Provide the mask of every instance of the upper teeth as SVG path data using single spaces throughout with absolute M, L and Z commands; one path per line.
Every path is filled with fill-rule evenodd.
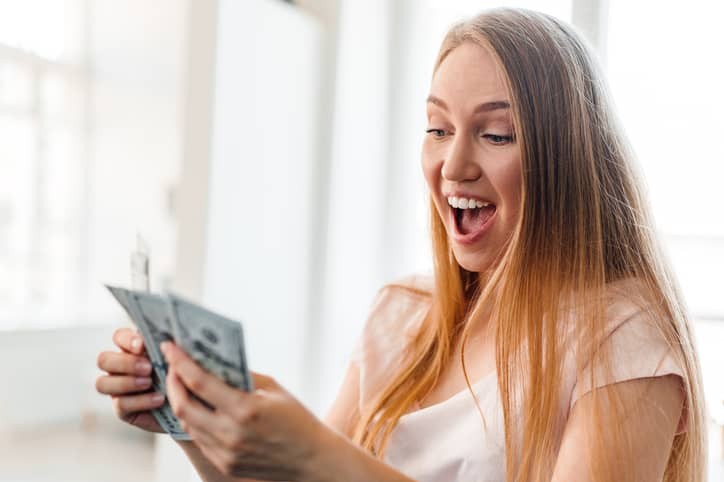
M 489 206 L 491 203 L 479 201 L 480 200 L 468 199 L 469 198 L 448 197 L 447 200 L 450 206 L 454 208 L 463 209 L 481 208 Z

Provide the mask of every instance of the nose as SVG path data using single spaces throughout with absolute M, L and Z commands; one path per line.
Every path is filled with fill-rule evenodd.
M 464 135 L 460 132 L 454 139 L 446 153 L 446 157 L 443 161 L 441 169 L 441 174 L 444 179 L 453 182 L 474 181 L 480 178 L 482 174 L 481 166 L 477 163 L 473 157 L 473 149 L 472 142 Z

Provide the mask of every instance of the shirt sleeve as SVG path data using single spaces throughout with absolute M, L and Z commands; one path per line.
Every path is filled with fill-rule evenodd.
M 350 357 L 350 362 L 358 367 L 360 380 L 360 403 L 363 407 L 382 389 L 404 360 L 405 350 L 430 307 L 429 299 L 410 290 L 404 285 L 398 284 L 386 285 L 380 289 L 372 305 L 370 312 Z
M 634 379 L 663 376 L 673 374 L 679 376 L 683 381 L 684 373 L 677 363 L 670 348 L 657 328 L 640 310 L 629 317 L 613 330 L 604 341 L 601 350 L 609 350 L 610 359 L 612 363 L 612 371 L 607 374 L 597 362 L 596 357 L 584 370 L 581 377 L 576 380 L 573 388 L 570 404 L 571 408 L 580 397 L 596 388 L 615 383 Z M 684 406 L 678 424 L 676 434 L 682 433 L 687 430 Z M 596 370 L 595 386 L 592 386 L 590 378 L 592 368 Z
M 386 285 L 377 291 L 372 302 L 367 316 L 353 348 L 349 359 L 351 363 L 360 366 L 364 364 L 370 350 L 371 346 L 376 340 L 375 334 L 381 313 L 386 305 L 387 299 L 389 294 Z

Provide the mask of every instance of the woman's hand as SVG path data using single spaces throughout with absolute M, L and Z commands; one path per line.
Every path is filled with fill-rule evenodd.
M 108 374 L 99 377 L 96 382 L 96 388 L 98 392 L 111 396 L 116 414 L 123 421 L 147 431 L 160 433 L 164 432 L 151 414 L 149 410 L 161 407 L 165 401 L 163 395 L 155 392 L 149 392 L 152 382 L 150 377 L 152 369 L 150 362 L 145 353 L 142 337 L 129 328 L 120 328 L 113 335 L 113 342 L 120 348 L 120 352 L 103 352 L 98 355 L 97 366 Z
M 224 474 L 237 477 L 248 477 L 269 480 L 307 480 L 316 479 L 311 470 L 320 470 L 319 458 L 323 452 L 322 443 L 329 429 L 270 377 L 253 373 L 255 390 L 250 393 L 231 387 L 202 368 L 171 342 L 164 342 L 161 348 L 169 364 L 166 388 L 170 404 L 182 427 L 192 438 L 207 459 Z M 209 408 L 191 395 L 191 392 L 215 408 Z

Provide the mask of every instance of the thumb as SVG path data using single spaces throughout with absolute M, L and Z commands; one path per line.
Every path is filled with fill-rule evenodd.
M 251 376 L 253 383 L 254 389 L 260 389 L 270 391 L 277 389 L 279 386 L 277 382 L 271 377 L 267 375 L 256 372 L 251 371 Z

